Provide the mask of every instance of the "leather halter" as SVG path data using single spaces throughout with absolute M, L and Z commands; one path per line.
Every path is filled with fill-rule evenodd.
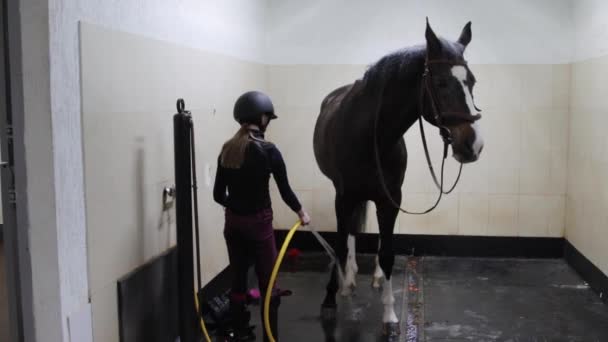
M 468 66 L 467 62 L 463 60 L 457 61 L 452 61 L 444 59 L 437 59 L 429 60 L 428 57 L 425 63 L 425 69 L 422 78 L 423 87 L 421 87 L 419 108 L 423 117 L 426 114 L 424 108 L 424 97 L 425 93 L 428 95 L 433 117 L 435 124 L 440 130 L 441 135 L 446 143 L 450 144 L 452 141 L 451 133 L 447 125 L 448 122 L 468 122 L 472 123 L 480 119 L 482 115 L 478 114 L 474 115 L 471 113 L 459 111 L 442 111 L 436 98 L 432 84 L 432 75 L 430 69 L 430 65 L 436 64 L 454 66 L 462 66 L 466 68 Z

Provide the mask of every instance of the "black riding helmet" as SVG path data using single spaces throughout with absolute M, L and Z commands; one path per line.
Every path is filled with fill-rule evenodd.
M 276 119 L 277 117 L 274 112 L 274 107 L 270 97 L 263 93 L 258 91 L 250 91 L 240 96 L 237 100 L 234 107 L 234 119 L 241 124 L 249 123 L 250 124 L 261 125 L 261 119 L 263 114 L 268 114 L 270 119 Z

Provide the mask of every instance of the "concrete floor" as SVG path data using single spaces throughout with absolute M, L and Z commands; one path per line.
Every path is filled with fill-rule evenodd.
M 601 303 L 597 295 L 590 290 L 573 270 L 562 260 L 473 259 L 469 258 L 417 258 L 397 257 L 393 282 L 397 314 L 401 320 L 401 335 L 389 341 L 428 342 L 485 341 L 565 341 L 608 342 L 608 306 Z M 380 292 L 371 288 L 373 261 L 372 256 L 359 256 L 358 288 L 352 298 L 339 298 L 339 309 L 336 321 L 321 321 L 319 314 L 319 307 L 325 292 L 327 259 L 319 255 L 307 255 L 290 271 L 281 272 L 279 286 L 293 290 L 295 295 L 284 299 L 280 311 L 280 341 L 295 342 L 339 341 L 349 342 L 386 341 L 381 332 L 382 306 L 380 302 Z M 262 327 L 259 320 L 259 309 L 252 309 L 256 331 L 260 335 Z
M 9 340 L 8 329 L 8 299 L 6 285 L 5 263 L 3 242 L 0 240 L 0 341 L 4 342 Z

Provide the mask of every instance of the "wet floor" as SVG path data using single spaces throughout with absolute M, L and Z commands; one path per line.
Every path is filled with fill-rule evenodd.
M 397 257 L 393 284 L 396 312 L 401 321 L 401 335 L 389 341 L 443 341 L 447 342 L 466 341 L 565 341 L 608 342 L 608 305 L 603 304 L 595 293 L 591 291 L 574 271 L 562 260 L 473 259 L 469 258 Z M 297 265 L 286 266 L 279 279 L 280 287 L 294 290 L 294 295 L 283 300 L 280 310 L 280 340 L 286 342 L 336 341 L 351 342 L 386 341 L 382 334 L 381 322 L 383 307 L 380 301 L 381 292 L 372 288 L 373 256 L 358 256 L 359 272 L 357 279 L 358 286 L 351 298 L 339 297 L 337 319 L 324 321 L 320 319 L 320 304 L 323 298 L 328 275 L 327 270 L 328 261 L 322 255 L 306 255 Z M 257 333 L 262 335 L 257 307 L 252 309 Z

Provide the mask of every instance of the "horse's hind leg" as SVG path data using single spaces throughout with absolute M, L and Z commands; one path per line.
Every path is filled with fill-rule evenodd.
M 384 306 L 383 321 L 386 335 L 395 335 L 399 334 L 399 321 L 396 315 L 394 307 L 395 300 L 392 285 L 392 273 L 395 256 L 393 245 L 393 237 L 394 227 L 398 213 L 398 209 L 387 203 L 377 205 L 378 209 L 377 213 L 378 219 L 380 236 L 379 263 L 385 277 L 385 283 L 383 289 L 382 300 Z M 394 196 L 398 204 L 400 201 L 400 196 Z

